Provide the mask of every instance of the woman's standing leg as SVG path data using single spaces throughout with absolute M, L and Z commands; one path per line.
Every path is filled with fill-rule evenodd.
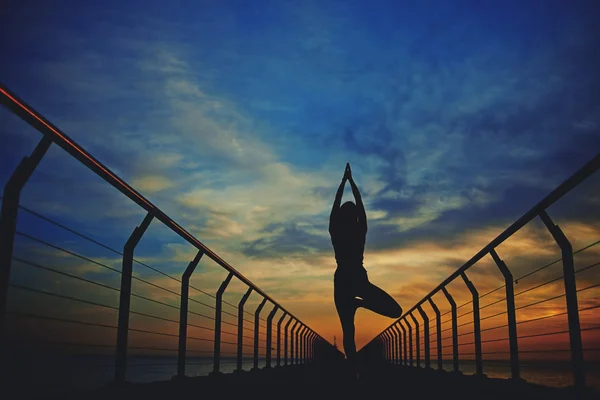
M 354 362 L 356 353 L 354 320 L 356 309 L 356 303 L 352 294 L 347 290 L 336 285 L 334 291 L 334 296 L 335 304 L 341 324 L 343 333 L 343 345 L 347 360 Z

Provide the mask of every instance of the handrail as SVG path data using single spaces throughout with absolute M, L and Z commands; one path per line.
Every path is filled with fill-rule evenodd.
M 388 326 L 384 331 L 390 328 L 403 318 L 410 314 L 423 304 L 431 297 L 473 265 L 501 244 L 512 235 L 536 217 L 543 211 L 552 205 L 576 186 L 600 169 L 600 152 L 595 157 L 588 162 L 575 173 L 534 206 L 515 222 L 507 228 L 488 244 L 435 288 L 431 291 L 393 323 Z
M 395 364 L 400 356 L 392 352 L 392 342 L 402 336 L 406 345 L 406 332 L 401 324 L 403 320 L 408 327 L 408 346 L 412 354 L 413 345 L 411 327 L 407 317 L 411 317 L 415 326 L 417 357 L 417 366 L 419 366 L 419 323 L 413 314 L 414 310 L 420 311 L 425 331 L 425 356 L 426 368 L 430 368 L 429 339 L 429 318 L 421 307 L 428 300 L 436 316 L 437 358 L 438 369 L 442 369 L 441 333 L 451 329 L 452 344 L 443 347 L 452 347 L 453 370 L 459 372 L 459 346 L 474 345 L 474 352 L 462 355 L 475 355 L 476 375 L 483 375 L 483 354 L 501 354 L 497 352 L 482 353 L 482 343 L 498 341 L 498 339 L 483 341 L 480 332 L 507 327 L 509 336 L 500 340 L 509 340 L 511 373 L 511 378 L 520 379 L 519 347 L 518 339 L 532 336 L 518 336 L 517 329 L 518 324 L 540 320 L 535 318 L 517 322 L 514 311 L 564 297 L 566 302 L 567 312 L 553 314 L 544 318 L 567 315 L 569 330 L 564 332 L 545 332 L 536 336 L 553 335 L 568 332 L 570 348 L 559 351 L 570 351 L 574 385 L 578 389 L 585 388 L 585 370 L 583 352 L 597 349 L 583 348 L 581 331 L 600 328 L 581 328 L 579 317 L 580 312 L 591 309 L 587 307 L 580 309 L 578 304 L 577 293 L 600 287 L 598 284 L 577 288 L 575 274 L 600 265 L 597 263 L 575 270 L 573 256 L 599 243 L 597 241 L 575 251 L 566 235 L 548 214 L 547 209 L 600 168 L 600 152 L 550 193 L 449 276 L 407 311 L 360 349 L 359 353 L 365 353 L 372 348 L 372 354 L 382 354 L 384 358 Z M 536 217 L 539 217 L 561 251 L 560 259 L 515 279 L 509 268 L 496 252 L 498 246 Z M 487 254 L 491 256 L 495 265 L 503 275 L 505 284 L 480 296 L 475 284 L 467 276 L 466 271 Z M 565 293 L 515 308 L 514 298 L 519 294 L 556 282 L 563 279 Z M 514 286 L 519 280 L 542 270 L 562 260 L 562 275 L 515 294 Z M 506 312 L 494 313 L 481 319 L 480 310 L 500 302 L 494 301 L 480 308 L 478 300 L 502 288 L 505 288 Z M 472 299 L 458 307 L 448 289 L 448 284 L 460 276 L 469 290 Z M 451 309 L 451 328 L 441 330 L 441 314 L 431 298 L 441 290 Z M 480 322 L 506 313 L 507 324 L 481 330 Z M 473 313 L 473 321 L 458 325 L 457 320 L 461 317 Z M 458 327 L 473 324 L 473 332 L 458 334 Z M 474 342 L 459 343 L 459 337 L 472 333 Z M 472 310 L 457 316 L 457 309 L 472 304 Z M 391 329 L 399 324 L 402 328 L 402 333 Z M 534 351 L 523 351 L 528 354 Z
M 15 94 L 8 89 L 4 84 L 0 82 L 0 102 L 27 123 L 45 136 L 50 137 L 54 142 L 112 186 L 118 190 L 199 250 L 203 251 L 208 257 L 231 273 L 242 282 L 251 287 L 263 297 L 293 318 L 297 319 L 293 314 L 279 304 L 242 274 L 188 232 L 169 217 L 161 210 L 95 158 L 68 136 Z M 329 341 L 317 334 L 321 340 Z

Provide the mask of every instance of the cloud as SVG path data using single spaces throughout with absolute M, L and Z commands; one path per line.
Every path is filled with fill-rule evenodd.
M 150 193 L 159 192 L 172 187 L 173 183 L 164 177 L 148 176 L 132 180 L 132 186 L 136 188 L 136 189 L 145 193 Z
M 249 257 L 257 256 L 266 257 L 274 255 L 286 255 L 309 256 L 316 251 L 322 251 L 331 247 L 329 242 L 327 236 L 310 233 L 295 224 L 288 224 L 278 227 L 271 227 L 271 237 L 263 237 L 247 243 L 247 247 L 242 252 Z

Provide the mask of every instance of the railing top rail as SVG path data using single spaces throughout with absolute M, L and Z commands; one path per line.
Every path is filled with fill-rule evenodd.
M 160 221 L 197 249 L 203 251 L 209 258 L 228 271 L 245 284 L 252 288 L 271 303 L 277 306 L 291 317 L 299 321 L 293 314 L 279 304 L 242 274 L 188 232 L 169 217 L 161 210 L 90 154 L 72 139 L 46 119 L 39 113 L 0 82 L 0 102 L 31 126 L 44 135 L 50 136 L 55 143 L 103 179 Z M 326 340 L 319 335 L 321 339 Z
M 524 226 L 586 179 L 597 171 L 600 167 L 600 153 L 597 153 L 593 158 L 567 179 L 516 221 L 507 228 L 469 260 L 461 266 L 399 318 L 382 331 L 383 332 L 389 329 L 399 321 L 405 318 L 416 309 L 448 284 L 458 277 L 469 268 Z

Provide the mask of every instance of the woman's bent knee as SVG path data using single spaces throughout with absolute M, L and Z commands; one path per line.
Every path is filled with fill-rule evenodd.
M 400 318 L 402 314 L 402 310 L 403 311 L 401 307 L 397 302 L 394 307 L 390 316 L 392 318 Z

